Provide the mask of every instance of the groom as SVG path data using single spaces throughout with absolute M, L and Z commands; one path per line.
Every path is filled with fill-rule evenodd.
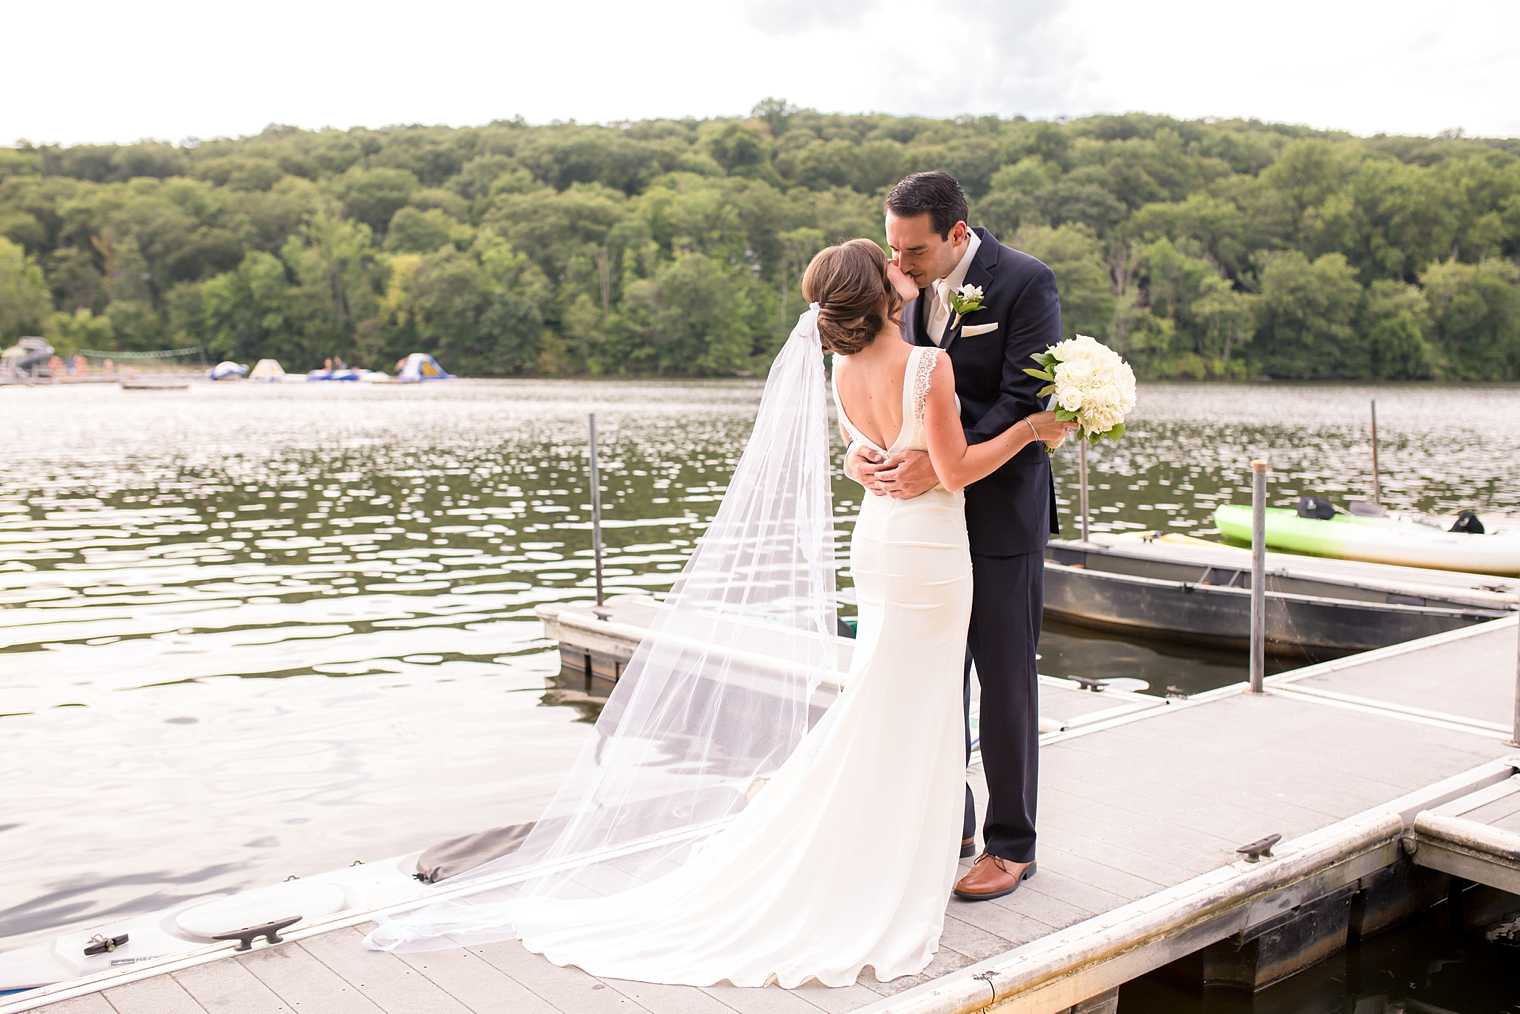
M 1036 648 L 1043 608 L 1043 552 L 1048 534 L 1059 532 L 1050 461 L 1045 445 L 1036 441 L 998 470 L 965 490 L 965 508 L 973 566 L 973 596 L 964 684 L 969 763 L 970 670 L 974 661 L 981 686 L 981 750 L 989 793 L 982 854 L 955 886 L 956 895 L 972 901 L 1011 894 L 1034 871 L 1038 749 Z M 886 234 L 897 264 L 919 286 L 919 297 L 902 307 L 902 334 L 910 343 L 943 347 L 951 359 L 968 445 L 986 441 L 1044 406 L 1036 393 L 1042 384 L 1024 373 L 1034 355 L 1061 340 L 1061 313 L 1053 271 L 1038 259 L 999 243 L 987 229 L 967 227 L 968 201 L 954 176 L 938 171 L 913 174 L 896 183 L 885 200 Z M 845 471 L 872 492 L 900 498 L 916 497 L 938 481 L 925 451 L 907 451 L 880 462 L 871 450 L 852 448 Z M 950 304 L 953 292 L 964 284 L 982 288 L 981 308 L 958 315 Z M 967 785 L 961 856 L 974 853 L 975 802 Z

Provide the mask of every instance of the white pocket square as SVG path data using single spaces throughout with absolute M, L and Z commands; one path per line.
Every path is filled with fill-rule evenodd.
M 961 337 L 972 337 L 992 332 L 998 328 L 998 322 L 991 323 L 965 326 L 961 332 Z

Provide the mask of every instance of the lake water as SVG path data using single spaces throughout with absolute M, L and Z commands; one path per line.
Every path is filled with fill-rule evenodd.
M 586 412 L 599 413 L 610 592 L 665 589 L 716 506 L 752 421 L 758 383 L 456 382 L 424 387 L 197 385 L 183 392 L 124 392 L 112 387 L 0 390 L 0 775 L 7 792 L 0 818 L 0 939 L 8 947 L 109 918 L 418 849 L 455 833 L 532 818 L 586 734 L 597 703 L 555 686 L 557 655 L 533 614 L 540 603 L 588 598 L 592 579 L 586 467 Z M 1250 457 L 1271 457 L 1274 502 L 1290 504 L 1300 491 L 1359 498 L 1370 493 L 1367 402 L 1377 396 L 1385 504 L 1424 510 L 1520 511 L 1520 387 L 1481 388 L 1146 384 L 1128 437 L 1092 453 L 1094 528 L 1208 532 L 1214 505 L 1248 499 Z M 1244 679 L 1243 657 L 1052 629 L 1042 643 L 1042 672 L 1127 677 L 1194 690 Z M 841 478 L 834 493 L 842 521 L 857 509 L 859 489 Z M 1058 456 L 1063 505 L 1076 455 Z

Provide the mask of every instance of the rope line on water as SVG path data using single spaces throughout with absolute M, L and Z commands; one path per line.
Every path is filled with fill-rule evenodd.
M 109 351 L 82 349 L 77 353 L 88 358 L 109 358 L 121 360 L 146 359 L 164 359 L 199 353 L 200 349 L 196 346 L 187 348 L 146 351 L 136 351 L 114 350 Z

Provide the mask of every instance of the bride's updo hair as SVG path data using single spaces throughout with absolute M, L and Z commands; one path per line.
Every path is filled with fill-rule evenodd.
M 803 275 L 802 288 L 805 299 L 819 304 L 818 326 L 823 350 L 830 353 L 854 354 L 870 344 L 888 321 L 896 321 L 903 302 L 887 278 L 888 259 L 879 245 L 870 239 L 860 238 L 824 249 L 814 256 Z

